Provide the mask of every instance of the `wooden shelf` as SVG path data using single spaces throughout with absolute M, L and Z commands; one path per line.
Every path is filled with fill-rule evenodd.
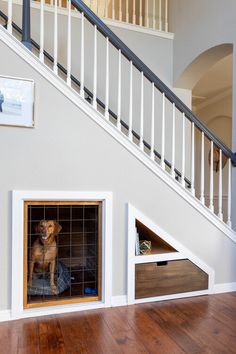
M 146 240 L 151 241 L 152 247 L 150 255 L 159 254 L 171 253 L 175 252 L 178 253 L 178 251 L 171 246 L 152 231 L 147 227 L 139 221 L 136 218 L 136 225 L 137 231 L 139 235 L 139 240 Z M 139 256 L 143 256 L 145 255 L 141 255 Z

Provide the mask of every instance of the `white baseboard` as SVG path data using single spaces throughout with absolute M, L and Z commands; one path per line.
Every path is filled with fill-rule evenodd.
M 111 300 L 111 306 L 114 307 L 123 306 L 127 306 L 127 297 L 126 295 L 122 295 L 120 296 L 113 296 Z
M 9 310 L 1 310 L 0 313 L 0 322 L 7 321 L 11 320 L 11 311 Z
M 236 282 L 232 283 L 229 283 L 215 284 L 213 289 L 213 293 L 216 294 L 229 292 L 233 292 L 236 291 Z

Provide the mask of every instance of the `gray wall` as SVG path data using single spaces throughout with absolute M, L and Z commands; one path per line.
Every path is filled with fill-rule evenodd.
M 31 129 L 0 126 L 0 147 L 1 173 L 0 196 L 0 213 L 1 217 L 0 228 L 0 310 L 10 308 L 11 284 L 11 250 L 12 244 L 11 221 L 11 190 L 48 190 L 113 191 L 113 256 L 113 296 L 126 294 L 126 253 L 127 247 L 126 224 L 126 203 L 129 202 L 216 270 L 216 283 L 236 282 L 236 245 L 156 176 L 124 148 L 52 86 L 50 82 L 43 78 L 33 69 L 0 41 L 1 62 L 0 75 L 18 76 L 33 79 L 36 85 L 35 106 L 36 129 Z

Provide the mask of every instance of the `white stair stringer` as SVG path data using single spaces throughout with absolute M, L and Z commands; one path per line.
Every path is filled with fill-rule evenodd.
M 187 190 L 168 173 L 166 172 L 144 152 L 140 150 L 136 144 L 132 142 L 110 122 L 105 119 L 103 115 L 93 108 L 93 106 L 80 96 L 75 90 L 70 87 L 48 67 L 44 64 L 20 42 L 13 36 L 9 34 L 4 27 L 0 26 L 0 40 L 24 60 L 28 64 L 39 73 L 57 89 L 72 102 L 89 117 L 101 127 L 132 154 L 136 158 L 172 189 L 182 198 L 186 201 L 228 237 L 236 243 L 236 232 L 232 230 L 229 226 L 222 221 Z

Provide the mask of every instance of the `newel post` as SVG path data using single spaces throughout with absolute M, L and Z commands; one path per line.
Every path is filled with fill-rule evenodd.
M 31 38 L 30 31 L 30 0 L 23 0 L 23 4 L 22 21 L 22 43 L 30 50 L 32 50 Z

